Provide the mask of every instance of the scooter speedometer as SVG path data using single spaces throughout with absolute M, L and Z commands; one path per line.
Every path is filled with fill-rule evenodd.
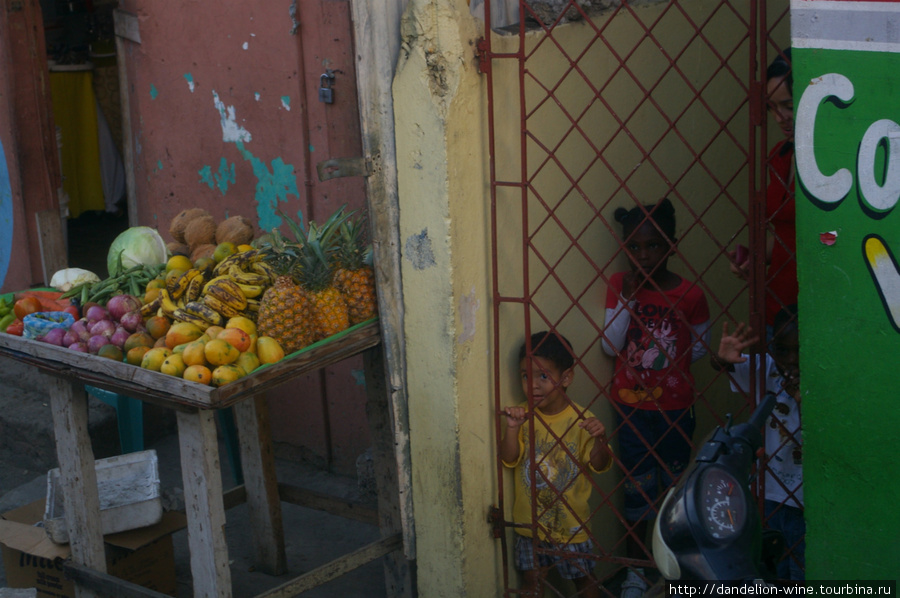
M 727 541 L 740 534 L 746 524 L 748 512 L 746 497 L 741 485 L 733 475 L 721 467 L 711 466 L 702 472 L 696 488 L 697 510 L 705 530 L 714 540 Z

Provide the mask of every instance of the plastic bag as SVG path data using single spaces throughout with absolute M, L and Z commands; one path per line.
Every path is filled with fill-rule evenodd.
M 71 313 L 63 312 L 36 312 L 25 316 L 23 322 L 24 326 L 23 337 L 30 339 L 40 338 L 47 334 L 51 329 L 58 328 L 69 329 L 74 323 L 74 318 Z

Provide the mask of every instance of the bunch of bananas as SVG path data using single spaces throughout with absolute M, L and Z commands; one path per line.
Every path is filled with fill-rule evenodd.
M 227 319 L 237 316 L 245 316 L 255 321 L 259 306 L 259 298 L 276 277 L 274 270 L 262 260 L 262 254 L 253 249 L 227 257 L 217 264 L 211 272 L 194 268 L 168 280 L 165 289 L 161 289 L 156 301 L 146 304 L 141 312 L 147 315 L 157 312 L 174 320 L 193 323 L 204 330 L 210 326 L 224 326 Z

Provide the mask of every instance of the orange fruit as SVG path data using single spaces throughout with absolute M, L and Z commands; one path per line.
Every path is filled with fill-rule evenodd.
M 158 298 L 160 289 L 156 288 L 148 288 L 143 298 L 143 302 L 146 304 L 151 303 Z
M 167 274 L 174 270 L 179 270 L 182 272 L 192 269 L 193 264 L 188 256 L 177 254 L 168 259 L 166 266 L 166 272 Z
M 146 321 L 145 325 L 149 333 L 155 340 L 165 336 L 171 325 L 171 323 L 169 319 L 163 316 L 152 316 Z
M 188 322 L 176 322 L 171 326 L 166 334 L 166 346 L 172 349 L 178 345 L 196 340 L 203 335 L 203 331 L 199 327 L 192 323 Z
M 185 370 L 182 376 L 183 379 L 207 385 L 211 383 L 212 372 L 208 368 L 203 365 L 190 365 Z
M 211 382 L 213 386 L 219 387 L 239 379 L 244 376 L 244 371 L 239 367 L 232 364 L 222 365 L 217 367 L 212 371 Z
M 182 358 L 187 366 L 199 365 L 203 366 L 207 365 L 204 348 L 205 346 L 205 342 L 198 340 L 187 344 L 182 353 Z
M 99 357 L 103 357 L 117 361 L 123 361 L 124 357 L 123 351 L 118 347 L 110 343 L 103 346 L 98 350 L 97 354 Z
M 122 347 L 123 351 L 127 354 L 132 348 L 140 346 L 151 348 L 154 344 L 155 340 L 148 332 L 135 332 L 128 337 Z
M 164 278 L 154 278 L 147 283 L 145 291 L 148 291 L 152 289 L 161 289 L 166 288 L 166 284 Z
M 239 367 L 248 375 L 261 365 L 258 356 L 254 353 L 248 351 L 240 354 L 235 364 Z
M 240 353 L 247 351 L 250 347 L 252 340 L 250 334 L 239 328 L 226 328 L 214 338 L 224 340 L 237 349 Z
M 275 339 L 267 336 L 258 337 L 256 344 L 257 352 L 261 364 L 266 364 L 275 363 L 281 360 L 285 354 L 283 349 Z
M 172 354 L 171 350 L 165 347 L 154 347 L 145 353 L 141 362 L 141 368 L 148 369 L 154 371 L 159 371 L 164 360 Z
M 212 257 L 217 263 L 236 253 L 237 249 L 234 243 L 226 241 L 217 245 L 213 253 Z
M 217 366 L 230 364 L 236 361 L 241 353 L 236 348 L 226 341 L 222 339 L 214 339 L 207 342 L 204 347 L 204 351 L 207 362 L 212 365 Z
M 177 377 L 182 377 L 185 370 L 186 366 L 180 354 L 174 353 L 166 358 L 161 365 L 159 370 L 161 373 Z
M 125 358 L 126 362 L 132 365 L 140 366 L 144 356 L 150 349 L 150 347 L 142 346 L 136 346 L 127 351 Z
M 238 328 L 251 335 L 256 334 L 257 330 L 256 324 L 250 319 L 244 316 L 233 316 L 226 323 L 225 328 Z

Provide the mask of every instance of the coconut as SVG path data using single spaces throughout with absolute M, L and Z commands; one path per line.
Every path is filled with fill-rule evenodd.
M 205 209 L 199 208 L 191 208 L 184 210 L 174 217 L 170 223 L 169 232 L 173 239 L 180 243 L 186 243 L 185 238 L 185 230 L 188 223 L 196 218 L 204 216 L 212 216 Z
M 232 243 L 236 246 L 250 243 L 253 239 L 254 235 L 254 230 L 252 222 L 248 219 L 242 216 L 233 216 L 221 222 L 217 227 L 215 239 L 217 244 L 228 242 Z
M 194 248 L 190 255 L 190 258 L 193 263 L 195 263 L 200 259 L 206 257 L 212 257 L 216 249 L 216 245 L 212 244 L 203 244 Z
M 190 247 L 183 243 L 173 241 L 166 244 L 167 249 L 170 255 L 180 255 L 189 256 L 191 252 Z
M 216 223 L 212 216 L 200 216 L 190 221 L 187 225 L 184 232 L 185 243 L 191 247 L 192 249 L 204 244 L 215 244 Z

